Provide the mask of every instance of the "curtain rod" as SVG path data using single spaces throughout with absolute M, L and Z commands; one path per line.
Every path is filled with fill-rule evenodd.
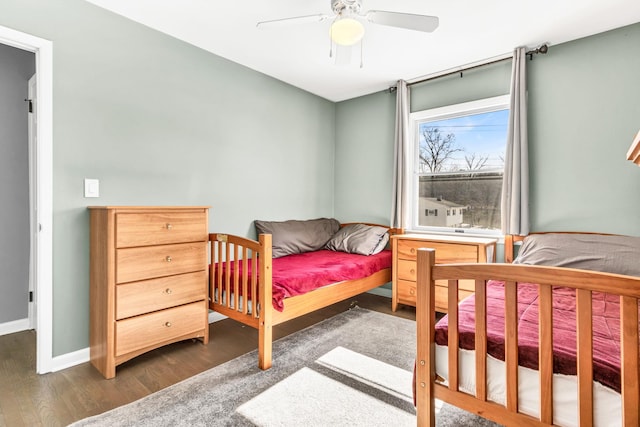
M 407 86 L 410 86 L 421 83 L 438 78 L 459 73 L 463 73 L 466 71 L 512 59 L 514 54 L 508 53 L 465 65 L 427 75 L 409 80 L 407 80 Z M 526 53 L 532 61 L 534 54 L 546 54 L 548 51 L 548 44 L 544 44 L 536 48 L 528 51 Z M 389 92 L 392 93 L 398 88 L 395 85 L 389 88 Z

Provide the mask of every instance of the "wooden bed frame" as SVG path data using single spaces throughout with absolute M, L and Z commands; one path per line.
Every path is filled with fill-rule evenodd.
M 540 426 L 553 425 L 553 416 L 552 297 L 552 286 L 565 286 L 576 289 L 578 382 L 578 422 L 580 426 L 593 426 L 592 322 L 591 292 L 604 292 L 620 296 L 621 342 L 621 389 L 623 425 L 637 427 L 640 423 L 640 383 L 638 323 L 638 303 L 640 296 L 640 278 L 565 268 L 503 264 L 460 264 L 436 265 L 434 249 L 421 249 L 418 254 L 417 329 L 416 397 L 418 426 L 435 426 L 435 398 L 495 422 L 510 426 Z M 539 400 L 539 419 L 518 412 L 518 370 L 516 282 L 539 283 L 539 334 L 540 338 L 539 367 L 540 395 Z M 506 406 L 487 400 L 486 283 L 490 279 L 505 280 L 505 330 Z M 458 387 L 459 369 L 458 356 L 457 301 L 458 279 L 474 279 L 476 283 L 476 346 L 475 359 L 476 385 L 475 396 L 461 391 Z M 435 370 L 435 326 L 436 322 L 434 280 L 449 280 L 449 341 L 448 350 L 449 386 L 438 381 Z M 512 261 L 513 242 L 522 239 L 508 235 L 505 241 L 505 259 Z
M 265 370 L 272 366 L 272 328 L 276 325 L 350 298 L 383 285 L 391 281 L 391 268 L 387 268 L 361 279 L 340 282 L 322 287 L 302 295 L 286 298 L 284 302 L 285 309 L 281 312 L 276 310 L 272 303 L 272 236 L 268 234 L 259 234 L 258 241 L 238 236 L 216 233 L 211 233 L 208 238 L 211 243 L 211 259 L 209 277 L 209 308 L 226 316 L 258 330 L 258 337 L 259 368 Z M 238 274 L 239 263 L 234 264 L 235 274 L 226 274 L 220 269 L 213 271 L 217 262 L 227 264 L 226 272 L 232 272 L 231 264 L 232 260 L 241 260 L 243 274 Z M 238 295 L 259 295 L 258 310 L 254 310 L 257 301 L 251 301 L 251 307 L 239 300 Z M 223 299 L 216 293 L 215 283 L 223 283 L 225 288 L 233 291 L 226 292 Z M 400 231 L 390 227 L 389 234 L 395 234 Z M 246 271 L 254 273 L 252 278 L 247 276 Z

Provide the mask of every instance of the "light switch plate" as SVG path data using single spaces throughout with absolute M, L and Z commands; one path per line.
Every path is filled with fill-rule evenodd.
M 84 179 L 84 197 L 87 198 L 95 198 L 99 197 L 99 180 L 97 179 Z

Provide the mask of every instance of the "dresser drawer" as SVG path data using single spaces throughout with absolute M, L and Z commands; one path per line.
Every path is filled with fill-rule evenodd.
M 449 243 L 432 242 L 428 242 L 413 240 L 406 240 L 400 239 L 397 244 L 397 255 L 398 259 L 416 260 L 418 248 L 432 248 L 436 250 L 436 263 L 451 263 L 478 262 L 478 250 L 477 246 L 473 245 Z
M 197 243 L 191 243 L 134 248 L 116 249 L 116 283 L 123 283 L 202 270 L 207 265 L 206 256 L 206 242 Z
M 116 319 L 122 319 L 188 303 L 207 298 L 207 275 L 205 271 L 189 273 L 161 278 L 116 285 Z
M 144 315 L 122 320 L 116 322 L 116 340 L 115 353 L 116 357 L 141 349 L 154 346 L 163 342 L 169 342 L 179 337 L 197 332 L 205 327 L 206 323 L 204 319 L 206 313 L 203 309 L 205 302 L 201 301 Z
M 174 212 L 140 213 L 117 213 L 116 218 L 116 247 L 120 248 L 177 243 L 184 242 L 206 241 L 208 237 L 206 219 L 208 214 L 204 212 Z

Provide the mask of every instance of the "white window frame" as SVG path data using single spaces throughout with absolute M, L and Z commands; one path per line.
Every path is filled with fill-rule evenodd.
M 443 234 L 490 236 L 502 236 L 502 232 L 498 230 L 491 230 L 456 228 L 450 227 L 420 226 L 418 222 L 419 214 L 418 210 L 419 172 L 419 154 L 420 124 L 427 121 L 436 121 L 464 116 L 509 109 L 510 105 L 510 94 L 493 97 L 415 112 L 410 114 L 410 131 L 412 136 L 409 149 L 412 154 L 411 175 L 409 190 L 411 194 L 406 199 L 409 204 L 409 231 L 425 232 Z

